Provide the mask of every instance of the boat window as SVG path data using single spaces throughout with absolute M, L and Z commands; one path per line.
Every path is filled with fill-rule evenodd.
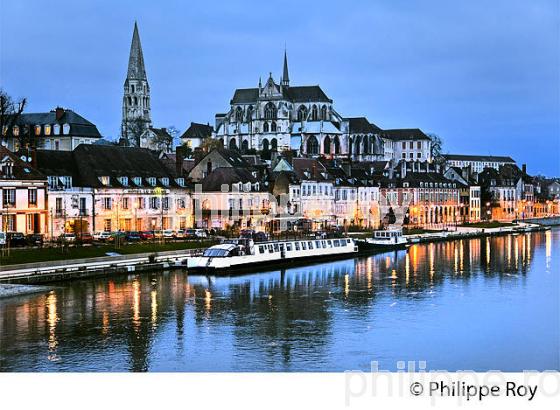
M 268 246 L 269 253 L 273 253 L 273 245 L 271 244 L 269 245 Z
M 321 242 L 319 241 L 315 241 L 316 245 L 316 248 L 319 249 L 322 247 L 321 244 Z
M 328 240 L 327 243 L 328 243 L 328 247 L 331 248 L 333 247 L 332 241 L 330 240 Z
M 291 243 L 287 243 L 286 246 L 287 251 L 291 251 L 292 249 L 292 245 Z
M 308 241 L 308 247 L 310 250 L 314 249 L 313 243 L 312 241 Z
M 259 251 L 261 254 L 265 253 L 265 247 L 262 245 L 259 246 Z
M 327 248 L 327 244 L 326 241 L 322 240 L 324 241 L 321 241 L 322 245 L 323 248 Z
M 339 247 L 340 245 L 339 240 L 335 240 L 333 241 L 334 247 Z
M 216 249 L 208 248 L 203 254 L 204 257 L 223 257 L 228 256 L 228 250 L 226 249 Z
M 351 243 L 351 239 L 347 239 L 347 243 L 350 244 Z
M 303 250 L 307 250 L 307 246 L 306 242 L 302 242 L 301 245 Z
M 274 244 L 274 252 L 278 252 L 279 250 L 279 246 L 278 244 Z
M 300 249 L 300 244 L 299 242 L 295 242 L 295 250 L 299 251 Z
M 278 246 L 280 247 L 280 251 L 282 251 L 283 253 L 284 249 L 284 243 L 282 243 Z

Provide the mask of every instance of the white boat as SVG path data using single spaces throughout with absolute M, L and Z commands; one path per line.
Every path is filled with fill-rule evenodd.
M 187 270 L 191 271 L 208 272 L 231 271 L 240 269 L 249 270 L 269 265 L 274 267 L 284 264 L 293 264 L 324 259 L 335 259 L 351 256 L 359 251 L 353 238 L 325 239 L 308 239 L 262 242 L 255 243 L 252 239 L 241 238 L 227 241 L 218 245 L 212 246 L 205 250 L 202 256 L 189 258 L 186 260 Z
M 360 250 L 368 251 L 371 250 L 381 250 L 404 249 L 409 246 L 407 239 L 403 235 L 402 229 L 389 229 L 385 230 L 380 230 L 374 231 L 372 237 L 358 242 Z

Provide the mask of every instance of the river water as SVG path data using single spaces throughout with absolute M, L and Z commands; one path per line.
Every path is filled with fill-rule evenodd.
M 189 276 L 183 270 L 70 282 L 57 286 L 50 292 L 0 300 L 0 371 L 324 371 L 369 370 L 373 361 L 381 369 L 394 371 L 410 361 L 429 370 L 560 370 L 560 228 L 551 231 L 520 235 L 415 245 L 408 250 L 315 265 L 226 278 Z

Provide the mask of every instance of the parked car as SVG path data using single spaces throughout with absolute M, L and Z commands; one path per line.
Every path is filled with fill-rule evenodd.
M 186 229 L 185 232 L 185 238 L 192 239 L 196 238 L 196 230 L 194 229 Z
M 93 243 L 94 238 L 93 237 L 89 232 L 82 232 L 77 235 L 76 241 L 81 243 L 84 244 L 88 244 Z
M 244 229 L 240 231 L 240 237 L 243 238 L 247 238 L 251 239 L 254 237 L 255 231 L 251 229 Z
M 2 246 L 6 244 L 6 233 L 4 232 L 0 232 L 0 246 Z
M 180 239 L 186 238 L 187 237 L 186 230 L 184 229 L 178 229 L 175 234 L 175 238 Z
M 269 240 L 269 236 L 267 233 L 263 232 L 255 232 L 255 234 L 253 236 L 254 241 L 257 242 L 262 242 L 267 241 Z
M 8 232 L 7 235 L 7 240 L 10 246 L 13 247 L 22 246 L 26 246 L 27 242 L 25 237 L 23 233 L 19 232 Z
M 175 238 L 175 236 L 176 236 L 174 231 L 169 229 L 165 229 L 167 230 L 163 230 L 162 235 L 164 238 L 169 239 Z
M 95 232 L 93 235 L 93 239 L 97 241 L 102 241 L 102 242 L 107 240 L 110 238 L 111 234 L 110 232 L 102 231 L 98 231 L 100 232 Z
M 154 239 L 154 233 L 151 231 L 143 231 L 139 232 L 139 235 L 142 240 L 149 240 Z
M 125 239 L 126 235 L 126 233 L 122 231 L 117 231 L 119 232 L 114 232 L 110 233 L 110 237 L 108 239 L 109 242 L 113 242 L 117 239 L 121 240 Z
M 203 229 L 195 229 L 195 236 L 198 238 L 207 238 L 208 236 L 207 232 Z
M 37 233 L 33 233 L 35 234 L 29 234 L 26 239 L 27 244 L 31 246 L 43 246 L 44 240 L 43 234 Z
M 128 231 L 130 232 L 126 232 L 125 239 L 126 241 L 131 242 L 137 242 L 141 240 L 142 239 L 139 232 L 135 231 Z
M 75 242 L 76 240 L 76 235 L 73 233 L 64 233 L 59 236 L 59 238 L 62 242 L 71 243 Z
M 152 230 L 154 237 L 155 238 L 162 238 L 163 234 L 163 231 L 161 230 L 154 230 L 153 232 Z

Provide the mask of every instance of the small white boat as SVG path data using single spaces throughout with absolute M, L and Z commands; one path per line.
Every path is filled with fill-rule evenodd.
M 402 229 L 389 229 L 385 230 L 380 230 L 374 231 L 372 237 L 358 242 L 360 249 L 365 251 L 374 250 L 381 250 L 404 249 L 410 246 L 407 240 L 403 235 Z
M 349 257 L 359 251 L 353 238 L 325 239 L 308 239 L 262 242 L 255 243 L 252 239 L 239 238 L 241 239 L 228 240 L 223 243 L 209 247 L 201 256 L 186 259 L 187 271 L 211 272 L 230 271 L 241 269 L 248 270 L 269 266 L 273 267 L 323 259 L 334 259 Z

